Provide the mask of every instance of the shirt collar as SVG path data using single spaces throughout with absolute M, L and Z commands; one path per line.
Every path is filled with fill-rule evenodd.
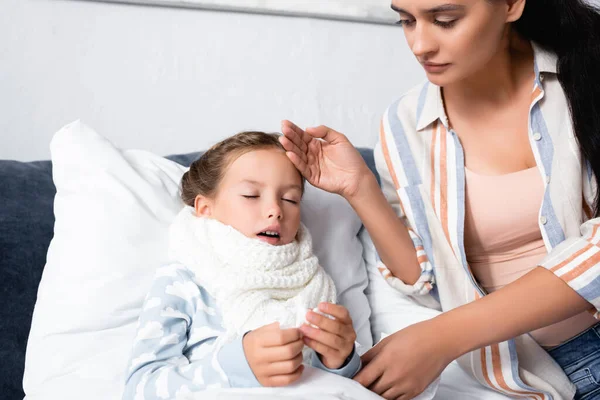
M 534 51 L 534 63 L 535 67 L 536 77 L 539 77 L 539 73 L 550 73 L 557 74 L 557 65 L 558 59 L 555 53 L 550 52 L 542 48 L 541 46 L 534 42 L 532 42 L 532 46 Z
M 442 97 L 442 92 L 440 87 L 430 82 L 426 82 L 423 87 L 419 96 L 419 101 L 417 109 L 417 131 L 421 131 L 435 121 L 440 119 L 446 128 L 448 127 L 447 118 Z
M 420 131 L 439 119 L 448 130 L 448 119 L 445 112 L 441 88 L 429 82 L 426 82 L 419 96 L 419 101 L 417 109 L 417 130 Z M 534 59 L 535 81 L 538 86 L 542 88 L 542 85 L 540 77 L 542 73 L 557 73 L 557 55 L 542 48 L 537 44 L 532 42 L 534 54 Z

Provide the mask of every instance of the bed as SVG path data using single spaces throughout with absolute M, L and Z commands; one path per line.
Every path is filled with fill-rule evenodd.
M 163 157 L 144 151 L 119 149 L 90 127 L 77 121 L 57 132 L 51 144 L 52 160 L 34 162 L 0 161 L 0 273 L 3 283 L 1 316 L 0 380 L 4 398 L 37 400 L 48 399 L 111 399 L 120 397 L 127 354 L 145 291 L 163 239 L 159 232 L 179 206 L 171 201 L 176 194 L 178 178 L 199 152 Z M 307 191 L 303 206 L 305 222 L 315 237 L 315 251 L 341 289 L 340 301 L 349 308 L 365 350 L 380 338 L 412 323 L 435 316 L 438 312 L 417 305 L 387 285 L 375 268 L 375 248 L 351 209 L 339 196 L 323 197 L 324 193 L 312 188 Z M 365 391 L 352 381 L 322 376 L 321 371 L 309 370 L 298 385 L 287 389 L 219 390 L 202 394 L 202 398 L 237 399 L 265 398 L 366 399 L 379 397 Z M 453 362 L 443 374 L 434 399 L 501 399 L 505 397 L 483 388 Z M 374 169 L 372 149 L 360 148 L 361 153 L 370 167 Z M 160 199 L 161 193 L 169 193 L 170 199 Z M 98 216 L 90 219 L 90 209 Z

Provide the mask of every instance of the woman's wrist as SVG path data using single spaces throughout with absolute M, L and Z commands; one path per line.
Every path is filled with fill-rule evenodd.
M 372 171 L 365 166 L 366 170 L 359 174 L 356 183 L 355 188 L 349 193 L 342 195 L 350 204 L 354 208 L 368 200 L 368 198 L 379 191 L 380 191 L 380 188 L 376 178 Z
M 442 358 L 448 363 L 452 362 L 472 350 L 478 345 L 471 343 L 468 326 L 461 326 L 456 320 L 454 313 L 451 311 L 442 314 L 426 322 L 430 324 L 430 330 L 437 333 L 437 341 L 439 345 Z M 443 334 L 438 334 L 443 331 Z

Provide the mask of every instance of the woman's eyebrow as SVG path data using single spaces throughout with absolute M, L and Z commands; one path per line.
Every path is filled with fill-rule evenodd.
M 428 14 L 432 14 L 451 11 L 461 11 L 465 9 L 465 5 L 449 4 L 445 4 L 430 9 L 422 10 L 423 13 Z M 392 4 L 391 6 L 392 10 L 402 14 L 411 15 L 410 13 L 403 9 L 397 7 Z

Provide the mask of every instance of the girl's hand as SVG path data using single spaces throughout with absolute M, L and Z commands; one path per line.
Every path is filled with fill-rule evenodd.
M 337 369 L 341 368 L 354 349 L 356 336 L 348 310 L 342 306 L 329 303 L 321 303 L 318 308 L 322 312 L 332 316 L 336 319 L 331 319 L 311 311 L 307 312 L 307 319 L 309 323 L 318 327 L 318 329 L 305 324 L 299 328 L 304 336 L 304 343 L 320 355 L 321 362 L 329 369 Z
M 423 392 L 441 373 L 454 358 L 452 351 L 442 340 L 443 336 L 433 320 L 428 320 L 410 326 L 387 337 L 362 356 L 363 369 L 353 378 L 365 387 L 387 399 L 409 400 Z
M 304 131 L 288 120 L 282 122 L 282 132 L 284 136 L 280 137 L 280 142 L 286 150 L 286 154 L 311 185 L 330 192 L 339 194 L 348 199 L 356 194 L 364 179 L 373 175 L 359 153 L 343 134 L 337 132 L 325 126 L 321 126 L 314 128 L 308 128 Z
M 299 379 L 303 371 L 302 358 L 302 351 L 304 344 L 299 328 L 280 330 L 279 323 L 275 322 L 252 331 L 246 334 L 242 341 L 245 355 L 252 371 L 261 385 L 273 387 L 280 386 L 286 386 Z

